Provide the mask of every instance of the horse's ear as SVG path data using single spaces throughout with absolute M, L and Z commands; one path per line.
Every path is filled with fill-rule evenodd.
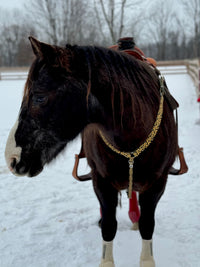
M 41 42 L 34 38 L 35 37 L 30 36 L 29 39 L 30 40 L 33 51 L 37 58 L 45 59 L 49 61 L 49 63 L 54 63 L 56 58 L 56 51 L 55 47 L 52 46 L 48 44 Z
M 33 51 L 36 56 L 52 66 L 57 67 L 61 67 L 67 69 L 70 73 L 70 58 L 72 57 L 72 53 L 69 47 L 66 53 L 62 52 L 65 51 L 61 48 L 54 46 L 41 42 L 34 38 L 35 37 L 30 36 L 29 39 L 30 40 Z
M 33 51 L 36 56 L 39 57 L 41 56 L 41 46 L 40 42 L 36 39 L 34 37 L 30 36 L 29 38 L 32 48 Z

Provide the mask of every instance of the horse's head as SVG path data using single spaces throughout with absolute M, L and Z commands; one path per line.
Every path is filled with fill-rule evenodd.
M 31 44 L 36 58 L 31 67 L 25 87 L 24 94 L 18 118 L 9 135 L 6 147 L 5 155 L 7 164 L 11 171 L 17 175 L 27 175 L 31 177 L 36 175 L 42 171 L 44 165 L 56 157 L 61 150 L 65 147 L 68 142 L 77 136 L 87 123 L 87 83 L 81 79 L 77 79 L 76 74 L 71 67 L 73 54 L 71 50 L 42 43 L 31 37 L 30 38 Z

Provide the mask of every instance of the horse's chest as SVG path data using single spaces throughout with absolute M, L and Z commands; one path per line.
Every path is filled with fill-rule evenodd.
M 86 136 L 84 136 L 84 148 L 88 163 L 93 171 L 93 173 L 95 176 L 104 178 L 109 180 L 116 188 L 120 190 L 128 188 L 129 182 L 129 159 L 124 157 L 121 155 L 116 153 L 106 146 L 102 139 L 97 135 L 95 131 L 88 131 Z M 146 171 L 150 174 L 150 170 L 147 163 L 145 172 L 143 167 L 140 165 L 144 162 L 139 162 L 137 158 L 136 161 L 133 165 L 133 187 L 138 190 L 146 184 L 146 180 L 147 176 Z

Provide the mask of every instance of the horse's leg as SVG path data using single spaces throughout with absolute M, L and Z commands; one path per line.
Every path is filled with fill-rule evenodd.
M 139 197 L 139 201 L 141 213 L 139 221 L 139 228 L 142 239 L 142 250 L 140 260 L 140 267 L 155 267 L 155 264 L 153 256 L 152 243 L 152 239 L 154 228 L 155 223 L 154 219 L 155 211 L 157 204 L 164 191 L 166 183 L 166 179 L 162 179 L 155 182 L 155 183 L 151 188 L 143 193 L 141 193 Z
M 103 241 L 102 256 L 100 267 L 114 267 L 113 252 L 113 240 L 115 236 L 117 230 L 116 211 L 117 204 L 118 200 L 118 191 L 108 182 L 107 182 L 105 178 L 97 178 L 99 179 L 94 179 L 94 189 L 100 203 L 102 216 L 101 223 L 101 228 Z

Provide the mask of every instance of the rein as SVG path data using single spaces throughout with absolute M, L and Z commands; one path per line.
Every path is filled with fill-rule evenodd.
M 159 77 L 160 85 L 160 102 L 158 111 L 155 123 L 154 124 L 152 130 L 148 136 L 145 142 L 138 148 L 135 151 L 131 152 L 124 152 L 119 150 L 110 143 L 106 138 L 102 132 L 103 131 L 99 131 L 99 133 L 102 139 L 107 146 L 114 152 L 118 154 L 123 156 L 128 159 L 129 169 L 129 178 L 128 195 L 129 199 L 131 199 L 133 184 L 133 167 L 135 158 L 139 156 L 143 151 L 149 147 L 149 146 L 153 141 L 159 129 L 162 119 L 163 112 L 164 92 L 164 77 L 160 75 Z

